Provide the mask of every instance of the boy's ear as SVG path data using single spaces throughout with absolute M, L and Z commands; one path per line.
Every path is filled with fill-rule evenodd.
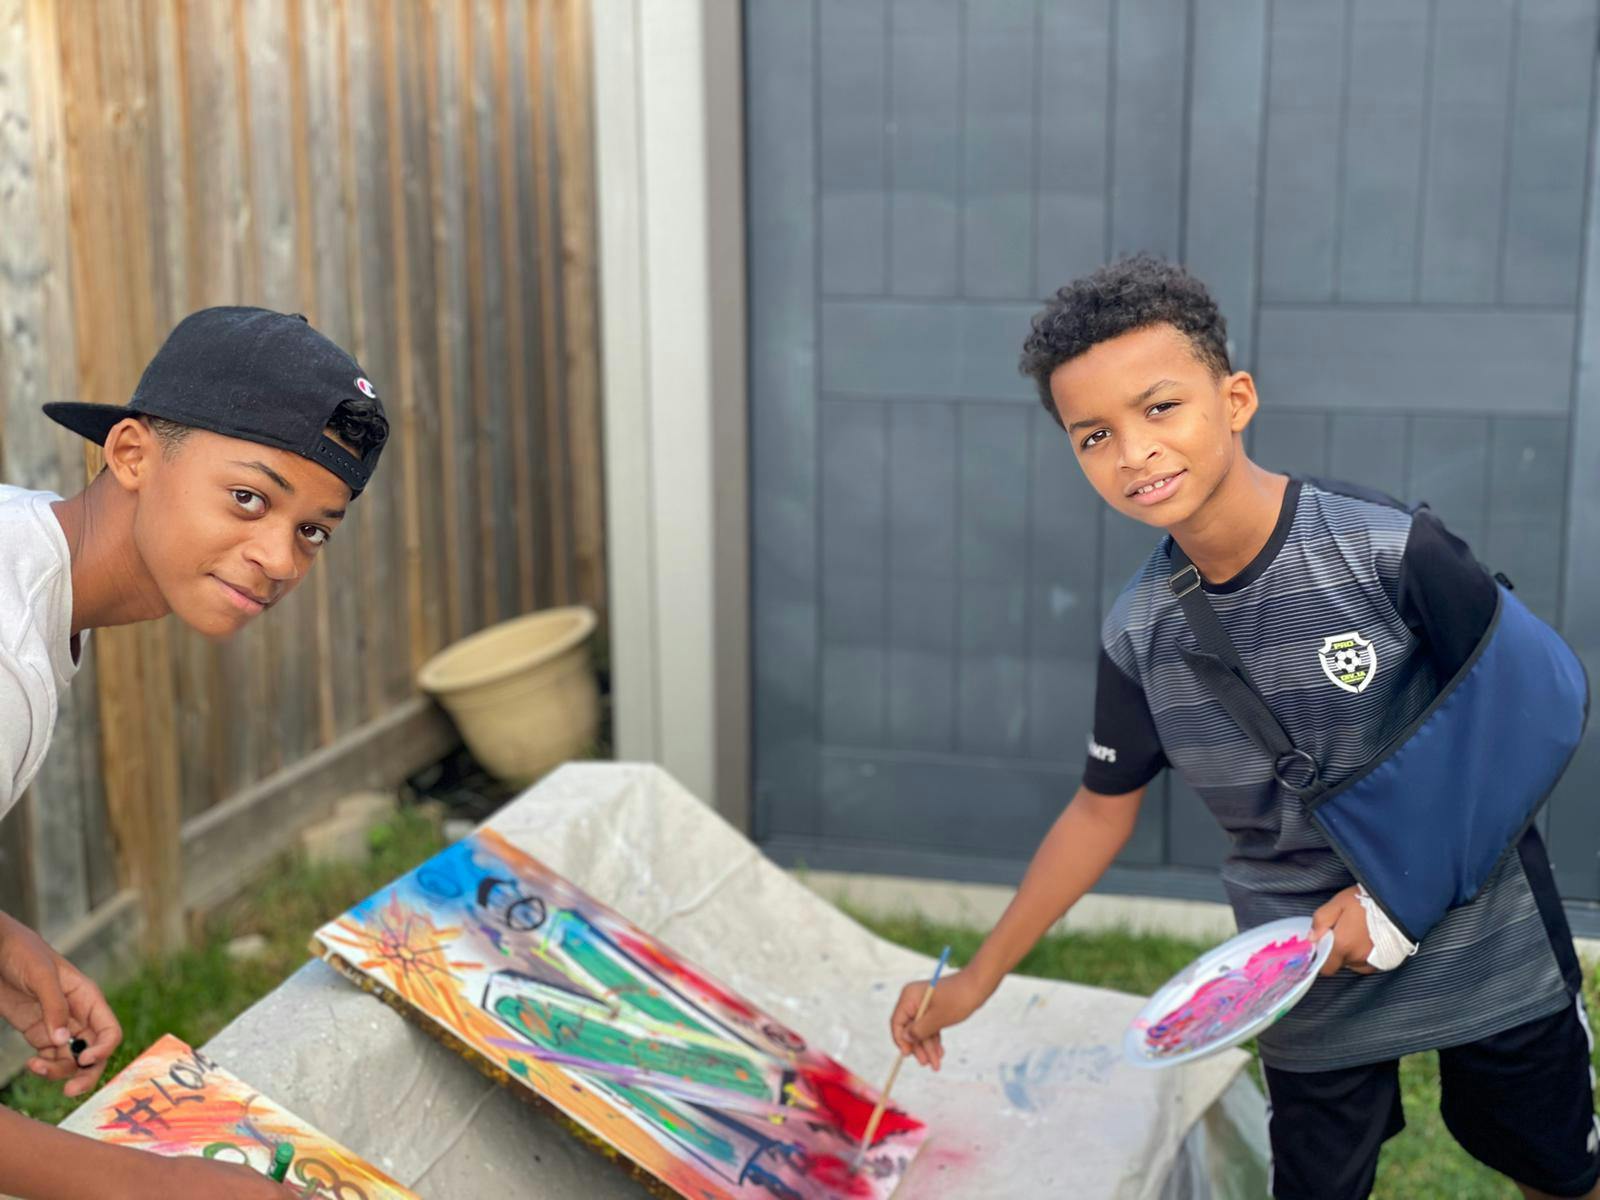
M 138 491 L 147 480 L 161 454 L 161 444 L 153 429 L 144 421 L 136 416 L 120 420 L 108 433 L 104 446 L 104 455 L 107 469 L 126 491 Z
M 1231 433 L 1243 433 L 1258 409 L 1258 400 L 1252 375 L 1245 371 L 1237 371 L 1223 378 L 1219 384 L 1225 403 Z

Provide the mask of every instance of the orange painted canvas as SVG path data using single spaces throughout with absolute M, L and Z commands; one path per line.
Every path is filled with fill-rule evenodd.
M 456 844 L 319 931 L 317 941 L 328 960 L 494 1072 L 502 1072 L 605 1151 L 619 1153 L 654 1193 L 700 1200 L 807 1200 L 843 1196 L 888 1200 L 926 1137 L 923 1124 L 899 1109 L 890 1108 L 859 1171 L 850 1164 L 878 1097 L 874 1090 L 784 1026 L 491 830 L 483 830 Z
M 265 1172 L 279 1143 L 292 1142 L 296 1153 L 287 1178 L 303 1200 L 418 1200 L 415 1194 L 308 1124 L 290 1114 L 174 1036 L 164 1036 L 97 1093 L 68 1121 L 71 1126 L 100 1140 L 168 1156 L 194 1155 L 248 1165 Z

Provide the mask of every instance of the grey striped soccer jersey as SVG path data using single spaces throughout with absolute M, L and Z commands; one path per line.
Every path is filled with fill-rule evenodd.
M 1274 532 L 1256 558 L 1233 579 L 1204 589 L 1253 682 L 1294 743 L 1314 754 L 1328 783 L 1336 785 L 1367 763 L 1423 710 L 1466 658 L 1494 603 L 1495 582 L 1426 508 L 1414 514 L 1382 496 L 1345 485 L 1291 479 Z M 1092 791 L 1115 795 L 1141 787 L 1169 764 L 1199 794 L 1232 840 L 1221 876 L 1241 929 L 1312 911 L 1355 881 L 1294 797 L 1274 783 L 1271 760 L 1245 735 L 1184 661 L 1179 649 L 1195 641 L 1169 587 L 1165 538 L 1117 599 L 1104 621 L 1094 725 L 1083 784 Z M 1317 982 L 1302 1002 L 1259 1039 L 1263 1061 L 1289 1071 L 1331 1070 L 1475 1040 L 1556 1011 L 1570 999 L 1550 940 L 1566 931 L 1546 870 L 1531 870 L 1510 854 L 1475 901 L 1451 911 L 1425 938 L 1417 955 L 1393 971 L 1366 976 L 1345 972 Z

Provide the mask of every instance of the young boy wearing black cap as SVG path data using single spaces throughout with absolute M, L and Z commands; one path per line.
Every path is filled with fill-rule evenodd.
M 38 770 L 50 740 L 59 698 L 78 668 L 89 630 L 173 615 L 209 638 L 227 638 L 298 586 L 370 477 L 389 433 L 377 393 L 356 361 L 299 317 L 253 308 L 213 308 L 193 314 L 177 326 L 148 366 L 127 407 L 68 403 L 46 405 L 48 416 L 105 448 L 105 470 L 71 499 L 0 485 L 0 817 L 15 803 Z M 0 1192 L 28 1200 L 197 1196 L 242 1200 L 287 1196 L 289 1190 L 248 1169 L 198 1158 L 171 1159 L 88 1141 L 0 1108 Z M 96 1084 L 122 1033 L 97 987 L 15 919 L 0 913 L 0 1016 L 21 1031 L 37 1052 L 29 1068 L 45 1078 L 65 1080 L 67 1095 L 83 1095 Z M 75 1059 L 73 1038 L 89 1043 Z
M 936 1068 L 943 1055 L 940 1031 L 971 1016 L 1046 930 L 1096 882 L 1131 835 L 1146 786 L 1169 764 L 1195 789 L 1231 837 L 1222 879 L 1241 929 L 1285 917 L 1312 917 L 1312 937 L 1332 932 L 1333 952 L 1306 998 L 1257 1040 L 1271 1101 L 1272 1193 L 1281 1200 L 1357 1200 L 1371 1192 L 1381 1144 L 1404 1127 L 1396 1061 L 1422 1049 L 1440 1051 L 1442 1117 L 1459 1144 L 1533 1197 L 1600 1197 L 1600 1122 L 1595 1118 L 1581 972 L 1538 829 L 1529 824 L 1581 735 L 1588 691 L 1571 650 L 1512 598 L 1425 506 L 1413 510 L 1362 488 L 1277 474 L 1250 461 L 1242 437 L 1258 406 L 1251 375 L 1230 368 L 1224 321 L 1204 287 L 1180 268 L 1143 256 L 1111 265 L 1062 289 L 1036 318 L 1022 358 L 1091 484 L 1110 507 L 1167 534 L 1106 614 L 1084 783 L 1039 847 L 1013 901 L 966 968 L 941 982 L 920 1019 L 925 982 L 906 986 L 890 1019 L 897 1046 Z M 1474 863 L 1479 874 L 1434 891 L 1420 886 L 1439 861 Z M 1378 797 L 1367 812 L 1375 837 L 1352 837 L 1350 797 Z M 1411 768 L 1438 745 L 1459 752 L 1421 772 Z M 1532 700 L 1499 688 L 1530 682 Z M 1512 655 L 1501 638 L 1527 636 Z

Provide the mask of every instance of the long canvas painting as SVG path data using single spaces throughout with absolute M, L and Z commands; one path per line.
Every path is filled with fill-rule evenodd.
M 202 1156 L 267 1171 L 279 1143 L 290 1143 L 296 1150 L 286 1180 L 303 1200 L 417 1200 L 415 1194 L 303 1121 L 289 1113 L 179 1039 L 168 1034 L 155 1043 L 65 1121 L 65 1127 L 100 1140 L 169 1156 Z
M 883 1200 L 893 1194 L 926 1135 L 921 1122 L 891 1107 L 858 1169 L 851 1162 L 878 1098 L 873 1090 L 778 1021 L 767 1016 L 493 831 L 481 829 L 376 894 L 316 934 L 320 950 L 336 967 L 531 1095 L 602 1150 L 619 1152 L 655 1194 L 707 1200 L 803 1200 L 841 1196 Z

